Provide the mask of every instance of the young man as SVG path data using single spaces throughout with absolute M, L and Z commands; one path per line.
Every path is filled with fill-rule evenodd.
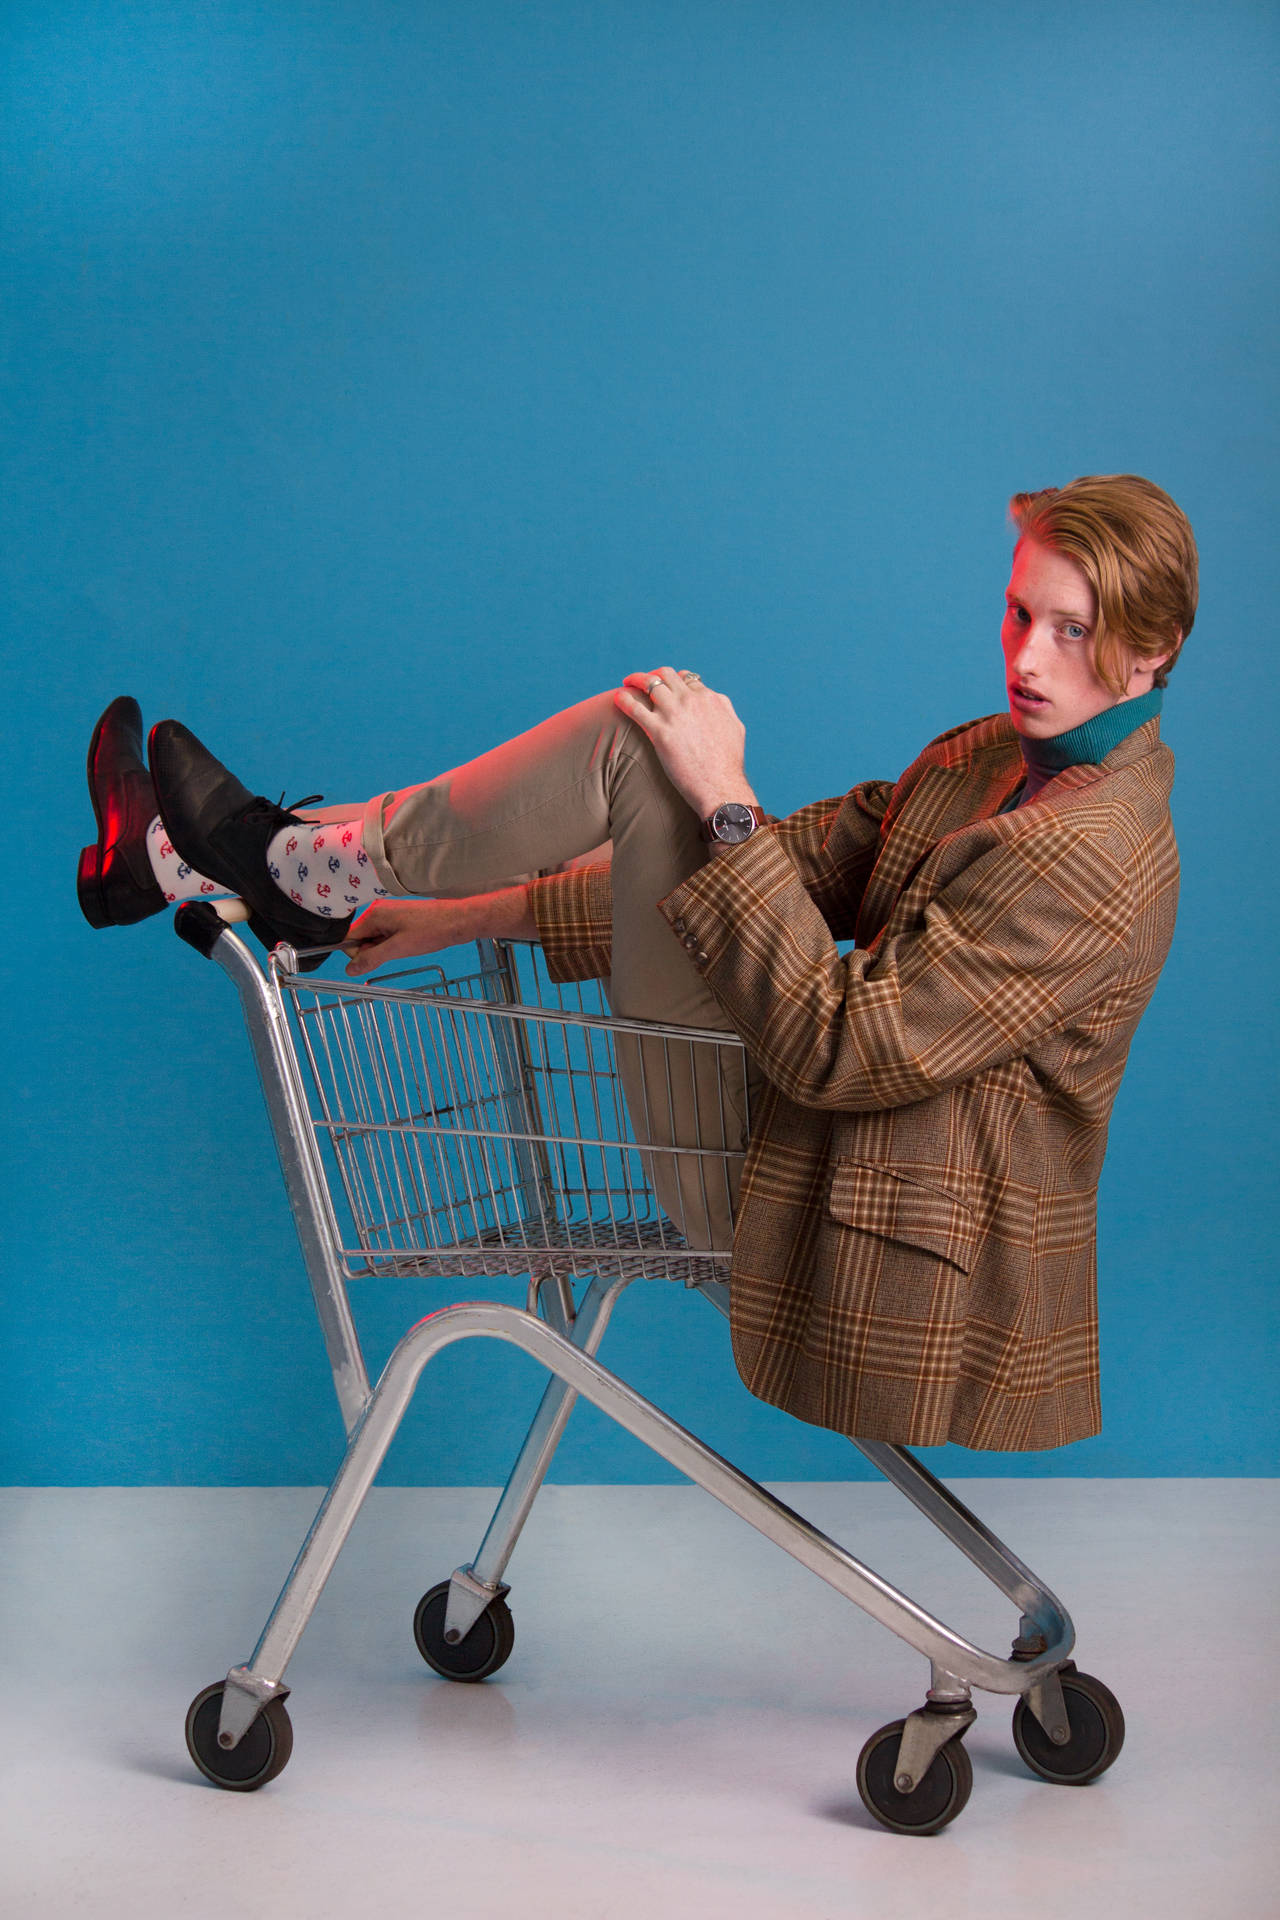
M 1056 1446 L 1099 1430 L 1094 1214 L 1109 1115 L 1128 1049 L 1172 939 L 1179 871 L 1168 805 L 1173 759 L 1158 737 L 1161 690 L 1196 616 L 1197 560 L 1189 523 L 1164 492 L 1136 476 L 1102 476 L 1014 499 L 1017 543 L 1002 633 L 1009 711 L 941 734 L 896 782 L 873 781 L 779 821 L 764 816 L 743 771 L 743 730 L 729 702 L 688 671 L 651 671 L 430 783 L 305 820 L 253 797 L 180 725 L 163 721 L 150 737 L 154 809 L 134 704 L 117 702 L 98 725 L 89 761 L 101 836 L 82 858 L 80 898 L 94 925 L 140 918 L 180 893 L 230 889 L 246 898 L 262 938 L 348 945 L 350 973 L 487 934 L 540 939 L 555 978 L 605 977 L 617 1013 L 739 1033 L 752 1063 L 750 1089 L 693 1071 L 649 1143 L 732 1145 L 751 1117 L 730 1272 L 735 1360 L 750 1390 L 806 1420 L 867 1439 L 1016 1449 Z M 702 1208 L 667 1175 L 657 1181 L 663 1205 L 696 1245 L 726 1232 L 725 1208 Z M 572 863 L 608 838 L 610 861 Z

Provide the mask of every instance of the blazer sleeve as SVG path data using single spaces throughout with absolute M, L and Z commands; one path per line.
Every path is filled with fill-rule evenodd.
M 895 787 L 893 782 L 870 781 L 853 788 L 846 796 L 813 803 L 781 820 L 770 822 L 768 830 L 787 858 L 822 917 L 833 940 L 853 939 L 862 898 L 879 850 L 881 826 Z
M 1033 1039 L 1095 1001 L 1123 967 L 1135 916 L 1135 885 L 1095 832 L 1060 826 L 990 842 L 939 887 L 916 925 L 842 957 L 781 844 L 761 833 L 708 865 L 661 903 L 676 931 L 697 936 L 696 964 L 766 1076 L 797 1105 L 838 1110 L 878 1110 L 918 1101 L 1024 1052 Z
M 608 977 L 611 969 L 612 911 L 611 869 L 607 863 L 546 875 L 530 883 L 530 901 L 550 977 L 556 983 Z

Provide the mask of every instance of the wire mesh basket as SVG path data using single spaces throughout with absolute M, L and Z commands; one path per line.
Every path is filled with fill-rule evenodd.
M 484 942 L 478 970 L 458 976 L 433 967 L 364 983 L 286 971 L 287 948 L 272 958 L 275 988 L 294 1025 L 300 1086 L 335 1215 L 336 1238 L 347 1277 L 427 1275 L 666 1277 L 692 1284 L 725 1274 L 748 1125 L 743 1047 L 734 1036 L 611 1018 L 596 982 L 554 986 L 534 949 Z

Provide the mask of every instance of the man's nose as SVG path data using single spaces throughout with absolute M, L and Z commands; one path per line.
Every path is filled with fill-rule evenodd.
M 1034 624 L 1026 629 L 1014 654 L 1013 663 L 1014 670 L 1020 674 L 1034 674 L 1042 662 L 1043 656 L 1043 637 L 1038 626 Z

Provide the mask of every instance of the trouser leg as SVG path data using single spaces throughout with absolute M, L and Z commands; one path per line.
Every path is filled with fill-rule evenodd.
M 657 908 L 657 903 L 709 857 L 695 815 L 670 784 L 645 734 L 617 711 L 609 692 L 566 710 L 511 741 L 427 783 L 378 796 L 365 809 L 364 842 L 384 885 L 399 894 L 462 895 L 488 890 L 562 863 L 612 840 L 613 925 L 610 1005 L 617 1016 L 730 1032 L 728 1020 Z M 618 1061 L 633 1127 L 642 1145 L 675 1149 L 645 1156 L 663 1209 L 693 1246 L 728 1247 L 738 1174 L 746 1142 L 747 1100 L 740 1054 L 711 1044 L 618 1036 Z

